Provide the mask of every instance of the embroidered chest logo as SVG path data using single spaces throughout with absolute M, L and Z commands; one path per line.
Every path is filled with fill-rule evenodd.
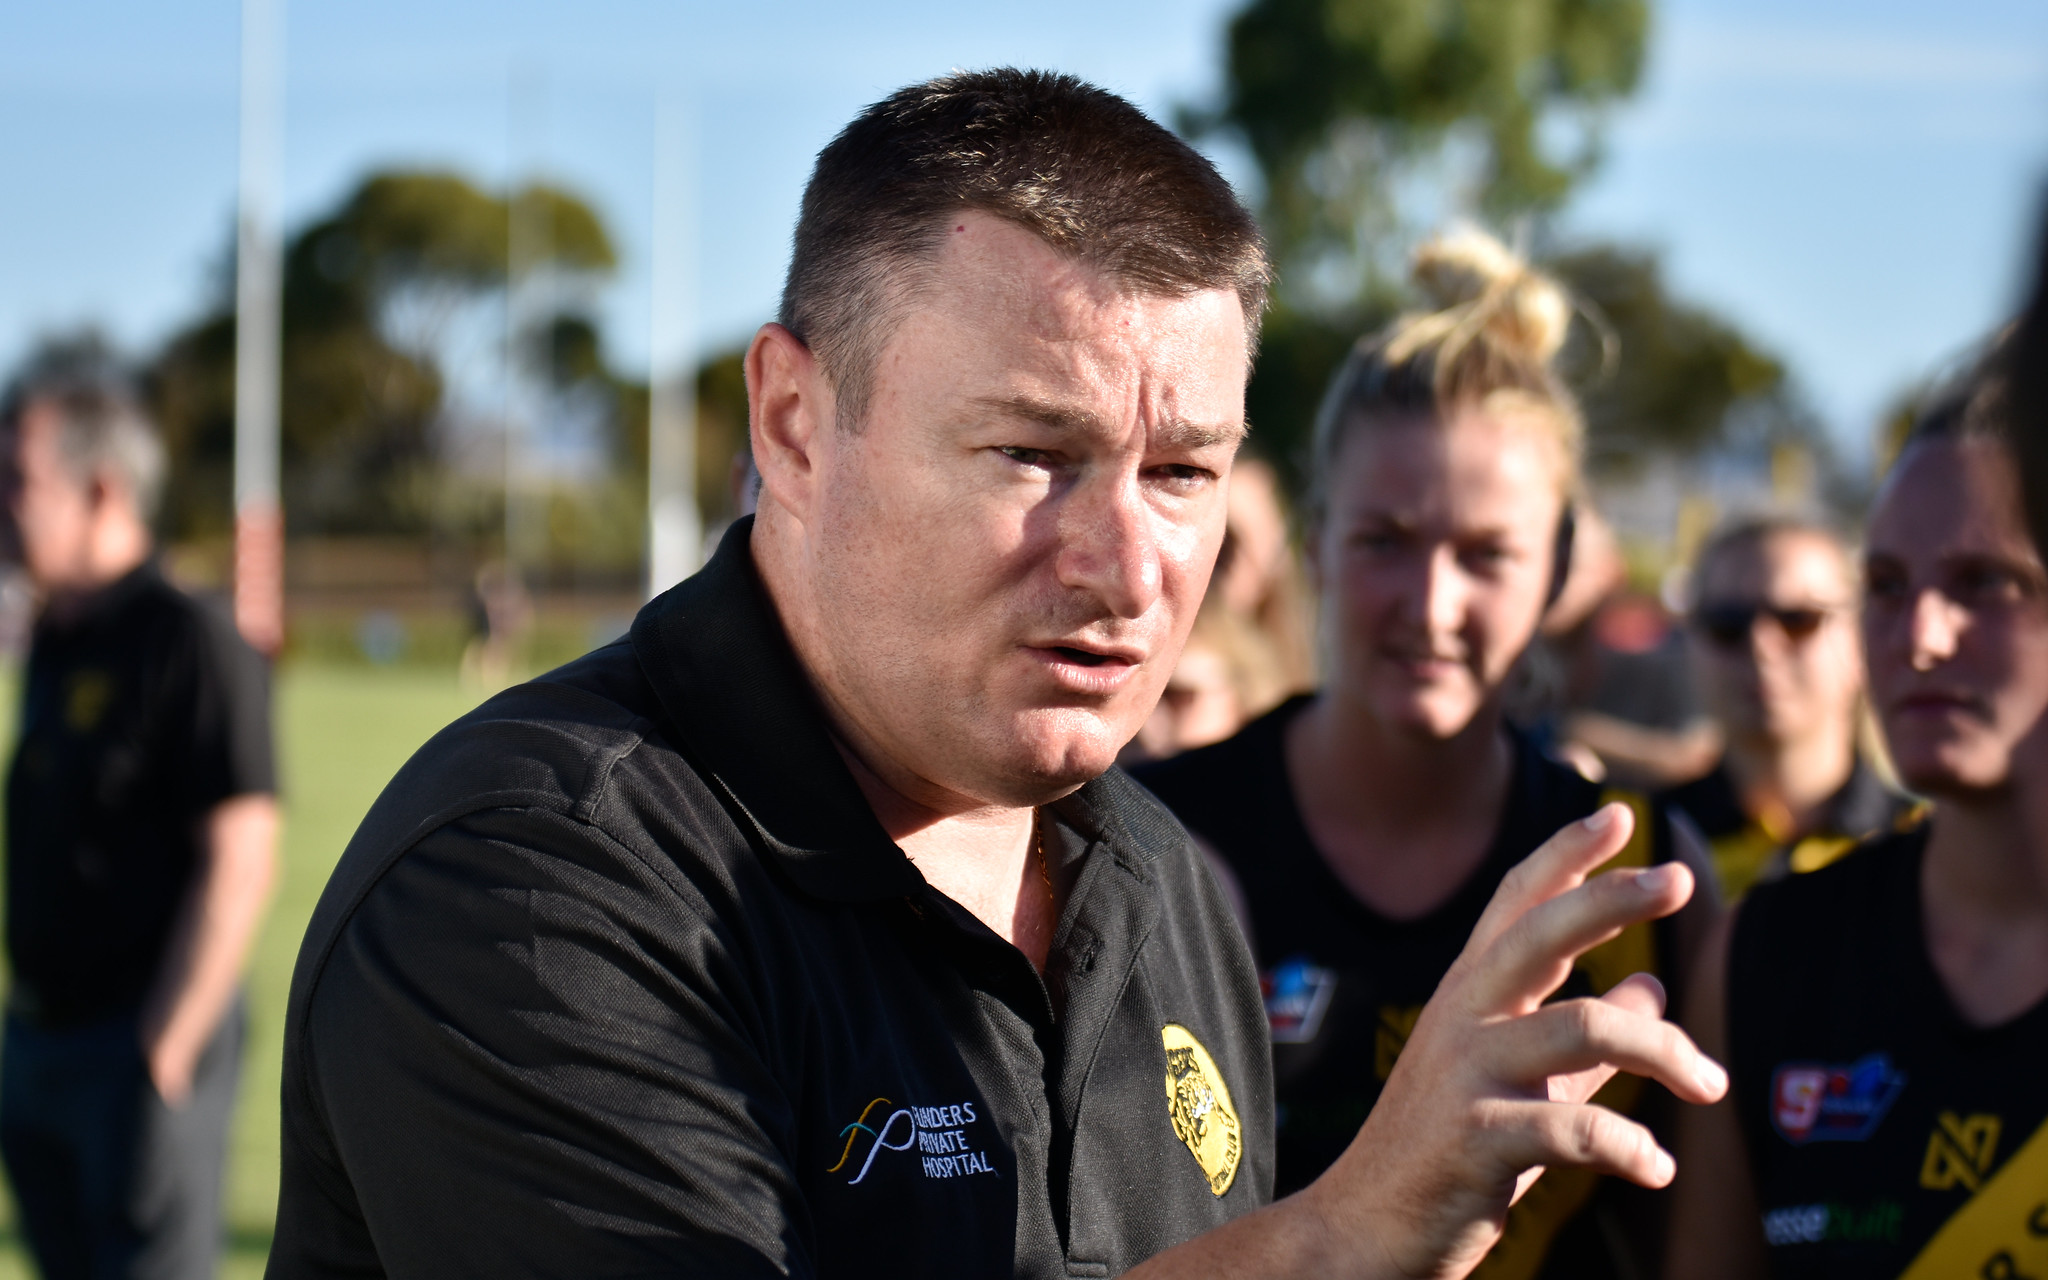
M 896 1107 L 887 1097 L 878 1097 L 869 1102 L 856 1119 L 840 1131 L 845 1143 L 837 1162 L 825 1171 L 829 1174 L 850 1172 L 849 1185 L 861 1184 L 885 1153 L 917 1151 L 923 1177 L 944 1179 L 996 1172 L 985 1150 L 978 1147 L 968 1130 L 979 1122 L 975 1102 L 931 1106 L 911 1105 Z
M 1161 1028 L 1166 1057 L 1165 1088 L 1173 1131 L 1195 1158 L 1215 1196 L 1223 1196 L 1231 1186 L 1242 1155 L 1242 1132 L 1225 1080 L 1210 1054 L 1186 1027 L 1170 1023 Z
M 1261 976 L 1261 986 L 1273 1042 L 1283 1044 L 1307 1043 L 1314 1040 L 1321 1026 L 1337 982 L 1337 976 L 1333 971 L 1315 965 L 1304 956 L 1296 956 Z
M 2001 1126 L 2000 1116 L 1976 1113 L 1961 1119 L 1954 1112 L 1943 1111 L 1930 1135 L 1920 1176 L 1920 1186 L 1933 1190 L 1948 1190 L 1960 1186 L 1971 1192 L 1977 1191 L 1995 1161 Z
M 72 672 L 65 683 L 64 720 L 67 728 L 74 733 L 86 734 L 98 726 L 112 700 L 114 689 L 113 677 L 104 670 L 87 668 Z
M 1871 1137 L 1905 1086 L 1906 1074 L 1894 1066 L 1887 1054 L 1880 1052 L 1867 1055 L 1845 1066 L 1793 1062 L 1779 1066 L 1774 1073 L 1771 1088 L 1771 1118 L 1778 1132 L 1788 1141 L 1798 1145 L 1811 1141 L 1863 1141 Z

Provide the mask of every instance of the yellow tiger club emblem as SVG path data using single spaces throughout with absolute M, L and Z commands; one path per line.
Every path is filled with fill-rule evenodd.
M 67 728 L 76 733 L 86 733 L 97 727 L 112 700 L 114 689 L 112 677 L 108 672 L 96 669 L 82 669 L 72 672 L 65 684 L 64 717 Z
M 1220 1197 L 1229 1190 L 1240 1162 L 1243 1144 L 1242 1131 L 1224 1077 L 1206 1049 L 1185 1026 L 1168 1022 L 1162 1029 L 1167 1064 L 1165 1087 L 1171 1121 L 1176 1136 L 1185 1144 L 1206 1176 L 1213 1195 Z

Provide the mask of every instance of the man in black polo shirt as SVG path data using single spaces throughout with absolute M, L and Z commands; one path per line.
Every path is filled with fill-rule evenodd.
M 759 514 L 734 526 L 705 570 L 644 609 L 627 639 L 489 703 L 430 742 L 389 786 L 343 857 L 301 950 L 286 1037 L 283 1177 L 271 1275 L 760 1275 L 1461 1274 L 1482 1256 L 1531 1165 L 1581 1163 L 1661 1184 L 1671 1164 L 1639 1127 L 1582 1101 L 1618 1064 L 1653 1074 L 1690 1100 L 1718 1097 L 1722 1076 L 1665 1022 L 1653 983 L 1537 1011 L 1577 952 L 1682 902 L 1691 885 L 1682 868 L 1583 877 L 1622 847 L 1630 820 L 1611 810 L 1566 830 L 1511 879 L 1415 1034 L 1360 1142 L 1319 1184 L 1272 1206 L 1273 1104 L 1266 1024 L 1250 960 L 1215 884 L 1171 817 L 1111 765 L 1152 707 L 1192 622 L 1218 548 L 1266 268 L 1255 225 L 1208 163 L 1121 100 L 1062 76 L 993 70 L 914 85 L 868 110 L 822 153 L 804 201 L 780 323 L 763 326 L 746 357 Z
M 21 696 L 20 736 L 7 785 L 6 941 L 12 974 L 0 1071 L 0 1143 L 27 1239 L 45 1277 L 212 1277 L 218 1248 L 220 1178 L 243 1033 L 236 986 L 273 877 L 275 814 L 266 669 L 219 610 L 203 607 L 166 583 L 152 562 L 148 522 L 164 464 L 152 427 L 89 351 L 54 349 L 12 388 L 0 417 L 6 492 L 22 562 L 41 599 Z

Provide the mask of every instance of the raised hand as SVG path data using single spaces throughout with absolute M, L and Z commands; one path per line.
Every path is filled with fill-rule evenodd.
M 1584 1166 L 1656 1187 L 1671 1181 L 1675 1163 L 1641 1125 L 1587 1100 L 1619 1069 L 1655 1078 L 1687 1102 L 1712 1103 L 1726 1091 L 1726 1073 L 1662 1016 L 1665 993 L 1653 977 L 1635 974 L 1599 998 L 1542 1003 L 1566 981 L 1576 957 L 1637 923 L 1673 914 L 1692 896 L 1693 873 L 1678 862 L 1586 878 L 1625 847 L 1634 825 L 1627 806 L 1611 805 L 1559 832 L 1507 876 L 1462 953 L 1419 1019 L 1374 1110 L 1345 1154 L 1318 1181 L 1295 1195 L 1162 1254 L 1128 1273 L 1134 1277 L 1461 1277 L 1470 1272 L 1499 1238 L 1509 1207 L 1547 1166 Z
M 1453 1277 L 1468 1273 L 1498 1238 L 1509 1207 L 1546 1166 L 1582 1165 L 1657 1188 L 1672 1180 L 1675 1163 L 1640 1124 L 1587 1100 L 1618 1068 L 1656 1079 L 1687 1102 L 1712 1103 L 1727 1089 L 1726 1073 L 1662 1015 L 1665 995 L 1654 977 L 1637 974 L 1601 997 L 1542 1003 L 1566 981 L 1576 957 L 1635 923 L 1674 913 L 1693 893 L 1692 874 L 1677 862 L 1586 877 L 1624 848 L 1634 820 L 1627 806 L 1611 805 L 1559 832 L 1507 876 L 1461 955 L 1422 1014 L 1376 1107 L 1345 1156 L 1302 1196 L 1370 1274 Z

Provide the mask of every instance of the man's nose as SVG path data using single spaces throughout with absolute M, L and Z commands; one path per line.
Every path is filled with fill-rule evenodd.
M 1113 616 L 1134 620 L 1147 612 L 1160 598 L 1163 576 L 1157 531 L 1135 475 L 1103 475 L 1083 481 L 1070 493 L 1060 517 L 1057 571 L 1062 585 L 1094 594 Z
M 1955 606 L 1944 594 L 1932 587 L 1918 593 L 1914 599 L 1909 620 L 1910 663 L 1915 671 L 1928 671 L 1955 655 L 1960 624 Z

